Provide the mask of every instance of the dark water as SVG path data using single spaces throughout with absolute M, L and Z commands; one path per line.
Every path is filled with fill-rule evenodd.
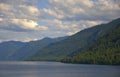
M 120 66 L 112 66 L 96 65 L 88 65 L 72 64 L 67 64 L 56 62 L 0 62 L 0 77 L 120 77 Z

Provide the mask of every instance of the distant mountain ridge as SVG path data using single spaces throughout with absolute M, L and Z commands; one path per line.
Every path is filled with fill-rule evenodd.
M 69 36 L 66 36 L 64 37 L 51 38 L 47 37 L 37 41 L 32 41 L 24 43 L 23 42 L 15 41 L 11 41 L 0 43 L 0 60 L 23 60 L 27 58 L 29 56 L 35 53 L 37 53 L 35 52 L 46 46 L 52 43 L 54 43 L 62 40 L 67 38 Z

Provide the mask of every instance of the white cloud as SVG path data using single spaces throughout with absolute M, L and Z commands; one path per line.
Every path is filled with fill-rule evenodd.
M 12 19 L 12 23 L 17 25 L 21 28 L 29 30 L 46 30 L 49 29 L 45 26 L 38 26 L 40 25 L 36 22 L 32 20 L 24 19 Z
M 57 14 L 57 12 L 53 10 L 44 8 L 42 11 L 44 13 L 49 16 L 50 16 L 60 19 L 64 18 L 64 14 Z
M 49 29 L 45 26 L 38 26 L 40 25 L 36 22 L 31 20 L 23 19 L 12 19 L 12 23 L 19 26 L 19 27 L 24 29 L 33 30 L 46 30 Z M 18 25 L 22 25 L 20 26 Z
M 34 14 L 38 14 L 37 15 L 39 14 L 39 10 L 35 7 L 31 6 L 27 6 L 29 11 L 30 12 Z
M 0 18 L 0 23 L 1 21 L 0 25 L 0 29 L 9 30 L 21 32 L 32 31 L 44 31 L 48 30 L 48 27 L 46 26 L 39 25 L 36 21 L 25 19 L 11 19 L 9 20 Z
M 59 15 L 62 16 L 60 19 L 69 20 L 78 20 L 82 19 L 87 20 L 111 20 L 115 18 L 120 16 L 119 11 L 120 13 L 120 8 L 119 3 L 117 3 L 113 0 L 99 0 L 95 2 L 91 0 L 50 0 L 50 3 L 52 7 L 51 10 L 52 11 L 56 13 L 58 13 L 56 14 L 58 15 L 53 14 L 54 17 L 58 18 L 57 15 L 59 16 Z
M 41 15 L 40 14 L 39 9 L 38 8 L 34 6 L 29 6 L 31 5 L 27 6 L 29 5 L 19 5 L 19 10 L 20 8 L 22 13 L 23 13 L 28 17 L 29 14 L 30 16 L 36 18 L 34 17 L 39 18 L 37 16 Z
M 40 15 L 39 9 L 34 5 L 34 2 L 38 1 L 36 0 L 32 1 L 34 0 L 27 1 L 29 0 L 19 0 L 21 1 L 17 0 L 9 0 L 11 1 L 7 0 L 3 1 L 4 0 L 0 1 L 0 16 L 7 19 L 12 19 L 10 18 L 14 19 L 12 18 L 22 19 L 26 19 L 33 20 L 37 21 Z
M 34 3 L 36 0 L 35 1 L 33 0 L 29 1 L 25 0 L 17 1 L 19 0 L 13 0 L 11 1 L 7 0 L 5 1 L 0 1 L 1 2 L 0 5 L 0 23 L 1 21 L 0 26 L 0 28 L 3 29 L 15 31 L 29 31 L 33 30 L 31 31 L 35 30 L 33 31 L 37 30 L 44 31 L 48 29 L 48 27 L 46 26 L 42 26 L 38 24 L 40 13 L 39 9 L 34 5 Z
M 47 36 L 48 37 L 55 37 L 59 36 L 72 35 L 77 32 L 86 28 L 91 27 L 95 25 L 107 22 L 120 17 L 120 3 L 119 5 L 120 0 L 43 0 L 46 2 L 48 1 L 48 7 L 41 6 L 40 0 L 37 6 L 36 4 L 37 0 L 0 0 L 0 39 L 1 41 L 10 40 L 31 41 L 29 40 L 39 39 Z M 37 8 L 40 7 L 42 8 Z

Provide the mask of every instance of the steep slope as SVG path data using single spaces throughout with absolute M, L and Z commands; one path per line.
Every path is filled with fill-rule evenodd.
M 41 39 L 43 40 L 33 41 L 23 44 L 25 45 L 23 46 L 19 49 L 13 54 L 10 56 L 9 57 L 10 60 L 21 60 L 28 59 L 26 58 L 30 56 L 35 53 L 37 53 L 35 52 L 46 46 L 52 43 L 54 43 L 58 41 L 60 41 L 67 38 L 67 36 L 63 37 L 53 38 L 47 38 L 49 37 L 45 38 Z
M 57 60 L 62 58 L 79 49 L 80 50 L 81 50 L 85 47 L 89 46 L 90 44 L 94 42 L 99 38 L 106 34 L 110 31 L 111 31 L 111 29 L 115 28 L 120 22 L 120 18 L 115 20 L 107 24 L 98 25 L 91 28 L 90 28 L 83 30 L 72 36 L 71 36 L 68 38 L 62 41 L 55 43 L 52 44 L 48 46 L 43 48 L 36 53 L 32 58 L 31 60 Z
M 9 56 L 10 56 L 14 53 L 17 51 L 15 50 L 17 50 L 23 46 L 24 44 L 24 43 L 16 41 L 10 41 L 6 42 L 0 43 L 0 60 L 7 60 Z
M 105 64 L 116 65 L 120 65 L 120 23 L 119 25 L 107 34 L 97 40 L 97 42 L 92 45 L 78 54 L 75 54 L 77 55 L 71 57 L 67 57 L 62 60 L 62 62 L 76 63 L 80 63 L 95 64 Z

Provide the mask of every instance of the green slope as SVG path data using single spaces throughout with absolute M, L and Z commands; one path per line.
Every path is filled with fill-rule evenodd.
M 107 24 L 98 25 L 94 27 L 83 30 L 72 36 L 71 36 L 64 40 L 56 43 L 51 44 L 46 47 L 45 47 L 40 50 L 34 55 L 33 56 L 30 60 L 57 60 L 61 59 L 66 56 L 75 51 L 79 49 L 80 50 L 81 50 L 85 47 L 89 46 L 90 44 L 94 42 L 99 38 L 106 34 L 112 29 L 116 27 L 120 22 L 120 19 L 117 19 Z
M 120 23 L 117 27 L 112 30 L 107 34 L 97 40 L 97 42 L 93 44 L 88 48 L 84 50 L 78 54 L 75 54 L 77 55 L 71 57 L 67 57 L 62 60 L 62 62 L 77 63 L 93 64 L 105 64 L 116 65 L 120 65 Z

